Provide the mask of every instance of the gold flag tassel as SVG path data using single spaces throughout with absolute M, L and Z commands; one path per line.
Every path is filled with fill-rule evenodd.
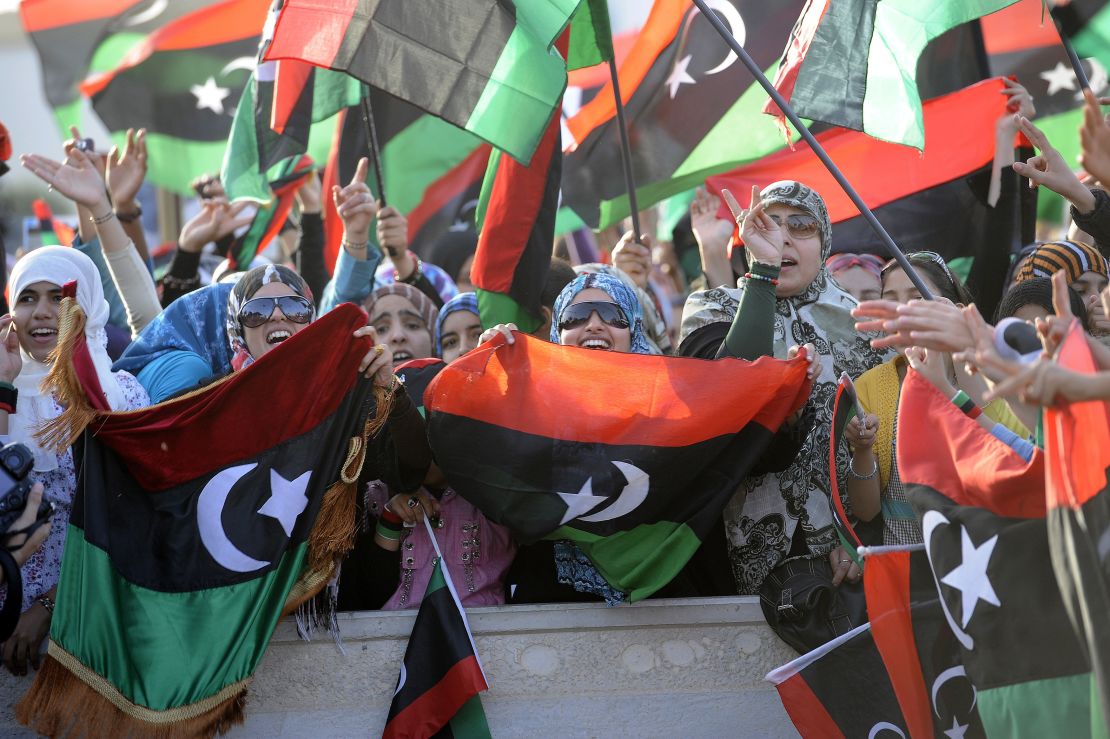
M 88 668 L 51 640 L 48 652 L 31 688 L 15 707 L 16 719 L 38 734 L 50 737 L 149 737 L 153 739 L 184 739 L 196 737 L 211 737 L 243 722 L 248 678 L 228 686 L 215 695 L 199 702 L 162 711 L 155 711 L 131 702 L 106 680 Z
M 48 357 L 52 367 L 42 382 L 42 389 L 52 394 L 64 410 L 60 415 L 43 423 L 34 436 L 44 448 L 61 454 L 78 440 L 88 425 L 94 421 L 99 412 L 91 406 L 74 366 L 74 352 L 79 340 L 84 340 L 86 317 L 75 297 L 67 294 L 62 300 L 59 311 L 58 342 Z

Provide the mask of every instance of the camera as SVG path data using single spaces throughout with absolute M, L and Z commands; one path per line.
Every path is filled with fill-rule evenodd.
M 994 331 L 994 343 L 999 355 L 1006 359 L 1027 364 L 1035 363 L 1040 357 L 1043 351 L 1043 347 L 1035 328 L 1027 322 L 1013 317 L 1001 319 Z
M 6 532 L 21 514 L 26 504 L 33 483 L 28 477 L 34 462 L 33 453 L 22 443 L 11 443 L 0 448 L 0 541 L 3 541 Z M 53 512 L 53 505 L 44 499 L 40 504 L 32 530 L 49 518 Z

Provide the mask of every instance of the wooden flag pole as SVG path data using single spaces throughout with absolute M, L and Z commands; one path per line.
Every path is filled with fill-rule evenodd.
M 870 209 L 828 155 L 820 144 L 742 46 L 704 0 L 692 0 L 702 13 L 736 54 L 756 80 L 765 90 L 840 185 L 885 245 L 890 256 L 894 258 L 916 287 L 923 298 L 931 300 L 935 298 L 918 273 Z
M 619 84 L 619 78 L 614 52 L 608 61 L 620 134 L 622 162 L 628 195 L 634 240 L 638 242 L 641 236 L 636 189 L 633 173 L 630 144 L 622 97 Z

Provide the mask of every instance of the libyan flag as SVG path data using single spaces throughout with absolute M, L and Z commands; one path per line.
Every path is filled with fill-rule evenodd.
M 955 27 L 1014 4 L 1015 0 L 882 0 L 809 0 L 790 36 L 773 84 L 800 117 L 864 132 L 873 137 L 922 149 L 926 143 L 917 78 L 919 58 L 929 42 Z M 763 110 L 783 118 L 783 114 L 770 99 Z
M 1096 677 L 1102 716 L 1110 716 L 1110 573 L 1107 568 L 1107 550 L 1110 539 L 1110 486 L 1107 479 L 1110 466 L 1110 405 L 1102 399 L 1056 405 L 1046 408 L 1044 422 L 1047 463 L 1048 532 L 1053 566 L 1068 615 Z M 1090 375 L 1100 371 L 1089 346 L 1087 335 L 1078 321 L 1074 321 L 1055 359 L 1059 365 L 1074 372 Z
M 611 586 L 640 601 L 670 581 L 695 552 L 719 518 L 723 508 L 785 420 L 809 395 L 803 360 L 713 361 L 597 351 L 555 345 L 517 332 L 512 346 L 499 336 L 446 366 L 425 391 L 429 435 L 439 465 L 455 490 L 495 522 L 506 526 L 525 544 L 544 538 L 571 540 L 580 547 Z
M 489 737 L 490 733 L 478 693 L 489 689 L 461 602 L 440 555 L 436 562 L 412 630 L 382 739 L 406 739 L 410 737 Z
M 69 419 L 76 408 L 91 420 L 76 444 L 77 482 L 46 659 L 32 686 L 16 709 L 19 720 L 37 732 L 52 736 L 86 732 L 98 736 L 150 735 L 209 735 L 242 720 L 245 693 L 279 619 L 317 591 L 327 580 L 353 520 L 356 486 L 341 481 L 358 471 L 345 469 L 352 438 L 364 438 L 371 384 L 356 371 L 371 342 L 350 337 L 366 319 L 354 306 L 340 306 L 247 368 L 193 394 L 131 413 L 96 412 L 90 408 L 105 407 L 87 352 L 72 330 L 59 339 L 74 359 L 55 379 L 85 389 L 90 401 L 67 397 Z M 320 379 L 312 392 L 299 392 L 308 376 Z M 55 429 L 60 438 L 79 429 Z
M 922 526 L 923 538 L 946 623 L 960 646 L 961 661 L 977 693 L 977 709 L 988 737 L 1089 736 L 1100 721 L 1092 720 L 1092 671 L 1070 621 L 1050 555 L 1050 537 L 1043 499 L 1044 459 L 1039 452 L 1030 464 L 964 414 L 919 374 L 911 370 L 904 381 L 899 407 L 898 439 L 930 440 L 926 443 L 899 443 L 897 450 L 899 473 Z
M 769 673 L 765 679 L 775 685 L 784 708 L 798 732 L 805 738 L 841 739 L 857 737 L 914 736 L 907 733 L 907 727 L 882 659 L 875 645 L 870 623 L 864 623 L 839 637 Z
M 567 65 L 552 45 L 576 12 L 580 0 L 547 0 L 538 3 L 507 0 L 461 0 L 451 3 L 413 3 L 409 0 L 386 0 L 374 3 L 348 2 L 326 4 L 313 0 L 285 0 L 265 60 L 300 59 L 319 66 L 341 70 L 476 135 L 525 163 L 529 161 L 566 87 Z
M 146 128 L 150 154 L 148 179 L 154 184 L 185 194 L 196 174 L 219 171 L 231 129 L 232 115 L 254 67 L 260 35 L 270 0 L 226 0 L 180 18 L 162 27 L 133 47 L 113 70 L 88 78 L 80 87 L 107 128 L 116 135 L 130 128 Z

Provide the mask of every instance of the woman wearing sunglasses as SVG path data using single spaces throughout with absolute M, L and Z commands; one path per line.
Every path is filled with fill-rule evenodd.
M 856 382 L 858 398 L 865 414 L 849 422 L 844 434 L 853 454 L 847 473 L 847 491 L 855 515 L 863 521 L 872 521 L 881 514 L 883 545 L 901 545 L 920 543 L 922 539 L 920 524 L 908 502 L 898 473 L 896 452 L 897 410 L 902 383 L 910 366 L 921 373 L 957 404 L 973 403 L 976 412 L 987 389 L 980 377 L 969 375 L 944 352 L 913 348 L 864 373 Z M 932 293 L 940 299 L 958 305 L 971 304 L 972 295 L 936 252 L 914 252 L 906 256 Z M 882 270 L 882 300 L 900 304 L 920 299 L 921 295 L 899 264 L 891 259 Z M 982 413 L 1021 438 L 1028 437 L 1028 432 L 1004 401 L 999 400 L 982 407 Z M 961 314 L 952 314 L 955 321 Z

